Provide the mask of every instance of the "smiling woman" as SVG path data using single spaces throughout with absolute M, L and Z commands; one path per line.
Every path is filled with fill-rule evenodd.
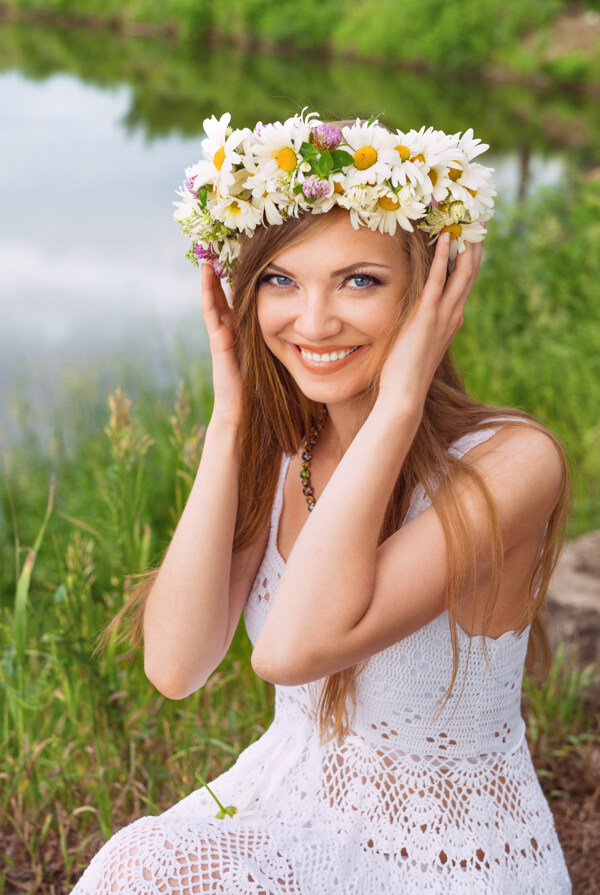
M 555 437 L 523 412 L 488 407 L 468 397 L 448 353 L 476 278 L 482 251 L 478 214 L 489 220 L 491 188 L 480 171 L 469 180 L 470 160 L 478 141 L 422 131 L 391 134 L 375 122 L 325 127 L 298 115 L 289 121 L 232 134 L 210 122 L 205 158 L 188 178 L 185 221 L 195 240 L 191 256 L 207 259 L 202 273 L 203 311 L 211 347 L 215 401 L 197 477 L 164 561 L 132 598 L 148 676 L 163 694 L 178 699 L 202 687 L 227 652 L 242 612 L 253 647 L 252 664 L 258 674 L 276 684 L 276 716 L 269 730 L 211 784 L 229 812 L 214 817 L 209 794 L 201 788 L 158 817 L 144 817 L 117 833 L 97 855 L 74 891 L 80 895 L 118 892 L 255 895 L 364 895 L 368 892 L 568 893 L 572 890 L 551 815 L 531 763 L 519 707 L 523 667 L 547 656 L 547 641 L 539 615 L 565 523 L 567 474 L 564 457 Z M 262 210 L 259 226 L 249 211 L 233 228 L 234 208 L 253 205 L 253 191 Z M 230 306 L 216 273 L 229 275 L 233 288 Z
M 266 345 L 288 370 L 306 396 L 317 402 L 328 404 L 362 392 L 369 386 L 384 355 L 405 289 L 409 274 L 408 261 L 398 236 L 384 236 L 365 228 L 354 230 L 347 213 L 338 208 L 330 213 L 326 227 L 307 234 L 301 244 L 292 246 L 278 255 L 277 264 L 271 263 L 261 277 L 257 297 L 258 320 Z M 344 368 L 349 368 L 342 381 L 340 377 L 323 379 Z M 318 380 L 302 374 L 302 369 L 317 376 Z

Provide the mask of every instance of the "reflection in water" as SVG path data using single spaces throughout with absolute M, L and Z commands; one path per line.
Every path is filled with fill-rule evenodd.
M 15 370 L 32 380 L 42 368 L 44 384 L 54 379 L 67 358 L 74 367 L 119 346 L 124 356 L 135 341 L 139 365 L 153 375 L 150 359 L 172 350 L 173 332 L 191 329 L 181 318 L 199 323 L 198 275 L 183 258 L 186 243 L 172 223 L 172 204 L 185 167 L 198 159 L 203 117 L 229 110 L 237 126 L 285 117 L 307 104 L 326 117 L 349 117 L 381 112 L 383 120 L 407 128 L 425 123 L 450 131 L 471 128 L 494 148 L 483 160 L 494 168 L 501 200 L 511 203 L 540 184 L 559 182 L 565 164 L 586 166 L 600 131 L 597 109 L 582 102 L 576 110 L 572 98 L 527 96 L 511 87 L 492 91 L 454 78 L 443 82 L 418 74 L 337 63 L 326 67 L 307 57 L 244 56 L 223 48 L 213 54 L 196 45 L 172 47 L 162 42 L 86 32 L 44 30 L 13 25 L 0 27 L 0 100 L 2 112 L 4 165 L 0 169 L 0 207 L 8 211 L 0 222 L 0 293 L 3 313 L 0 334 L 0 393 L 5 395 L 16 387 Z M 139 337 L 151 320 L 160 338 L 152 347 Z M 199 326 L 191 325 L 194 341 L 201 342 Z M 567 148 L 574 133 L 579 147 Z M 8 409 L 0 405 L 0 424 Z M 577 133 L 572 126 L 573 114 L 578 117 Z

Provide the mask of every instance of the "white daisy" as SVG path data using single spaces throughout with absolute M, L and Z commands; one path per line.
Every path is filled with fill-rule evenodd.
M 191 189 L 196 192 L 205 185 L 214 185 L 218 194 L 226 192 L 228 187 L 233 181 L 232 167 L 242 161 L 236 150 L 243 139 L 251 132 L 247 129 L 241 130 L 233 130 L 229 127 L 230 113 L 224 113 L 219 120 L 214 116 L 204 121 L 203 126 L 207 136 L 201 145 L 205 160 L 200 160 L 197 164 L 186 170 L 186 175 Z
M 454 198 L 463 202 L 468 210 L 471 220 L 488 220 L 493 216 L 494 200 L 496 194 L 491 177 L 492 169 L 488 168 L 477 163 L 473 163 L 466 168 L 455 182 L 450 184 L 450 192 Z
M 250 235 L 262 219 L 262 213 L 249 201 L 239 196 L 229 195 L 219 197 L 211 210 L 213 216 L 231 230 L 242 232 Z
M 423 194 L 424 201 L 429 204 L 433 198 L 437 203 L 445 200 L 452 181 L 450 175 L 451 166 L 456 165 L 459 158 L 463 158 L 462 152 L 458 149 L 456 138 L 435 129 L 422 127 L 419 131 L 411 130 L 406 135 L 407 145 L 411 147 L 413 154 L 410 160 L 412 164 L 416 166 L 424 183 Z
M 451 223 L 440 232 L 448 232 L 450 235 L 449 258 L 453 262 L 458 254 L 463 253 L 466 249 L 466 242 L 478 243 L 484 239 L 486 234 L 486 230 L 480 222 L 467 223 L 463 221 L 459 223 Z
M 398 225 L 409 232 L 415 230 L 410 222 L 422 218 L 427 208 L 418 198 L 413 187 L 408 183 L 397 192 L 384 185 L 377 190 L 377 201 L 375 210 L 366 214 L 366 219 L 370 229 L 394 235 Z
M 281 122 L 276 122 L 261 126 L 257 134 L 256 130 L 252 146 L 252 156 L 255 164 L 259 166 L 262 178 L 267 181 L 284 173 L 290 175 L 294 172 L 302 158 L 300 154 L 300 149 L 302 142 L 307 142 L 310 134 L 310 118 L 304 119 L 300 114 Z M 246 167 L 251 168 L 250 164 L 246 161 Z
M 418 155 L 420 148 L 409 136 L 398 129 L 395 135 L 396 144 L 394 148 L 397 154 L 390 179 L 393 186 L 404 185 L 409 182 L 415 186 L 419 184 L 423 189 L 429 186 L 426 175 L 422 170 L 423 166 L 413 161 L 413 157 Z
M 458 140 L 458 147 L 464 154 L 469 163 L 476 157 L 488 149 L 489 149 L 489 144 L 482 143 L 479 138 L 473 139 L 473 129 L 469 128 L 461 137 L 460 134 L 454 136 L 459 138 Z
M 397 137 L 375 122 L 371 124 L 362 124 L 358 118 L 355 125 L 343 127 L 343 136 L 349 152 L 353 157 L 353 164 L 345 171 L 348 187 L 352 187 L 362 184 L 372 184 L 386 180 L 390 178 L 393 166 L 398 164 Z
M 283 190 L 278 189 L 277 178 L 268 179 L 263 176 L 264 172 L 253 156 L 250 147 L 244 153 L 244 168 L 245 178 L 242 183 L 243 188 L 250 192 L 252 204 L 262 212 L 269 224 L 281 224 L 289 216 L 286 210 L 295 198 L 293 192 L 291 201 L 287 182 L 285 182 Z

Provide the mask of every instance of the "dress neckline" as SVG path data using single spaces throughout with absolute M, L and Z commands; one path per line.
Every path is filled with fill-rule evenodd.
M 285 483 L 291 460 L 294 455 L 283 453 L 282 457 L 270 528 L 269 545 L 276 561 L 283 570 L 287 564 L 278 547 L 278 539 L 281 515 L 283 507 Z M 496 637 L 480 634 L 471 634 L 456 622 L 457 633 L 460 637 L 477 642 L 486 641 L 486 646 L 491 643 L 493 647 L 502 644 L 512 637 L 516 641 L 520 641 L 522 637 L 527 636 L 530 629 L 530 624 L 520 633 L 513 629 L 503 632 Z M 463 436 L 450 446 L 450 450 L 457 452 L 460 457 L 476 444 L 483 443 L 479 439 L 473 444 L 468 444 L 464 453 L 458 445 L 475 435 L 479 436 L 492 430 L 491 438 L 497 432 L 499 427 L 487 426 L 476 431 Z M 445 610 L 428 624 L 440 627 L 447 627 L 449 623 L 447 610 Z M 492 418 L 487 422 L 510 421 L 510 418 Z M 489 440 L 485 437 L 482 441 Z

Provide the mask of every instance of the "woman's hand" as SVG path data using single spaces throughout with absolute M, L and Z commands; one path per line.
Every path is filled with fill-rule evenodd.
M 467 243 L 465 252 L 458 254 L 454 271 L 446 278 L 449 253 L 449 240 L 442 235 L 438 240 L 430 272 L 421 297 L 410 320 L 393 345 L 384 364 L 381 375 L 378 403 L 385 402 L 391 407 L 409 404 L 422 410 L 433 376 L 450 344 L 462 326 L 464 309 L 478 272 L 483 243 Z
M 214 406 L 213 415 L 237 425 L 241 417 L 242 402 L 241 395 L 241 376 L 236 347 L 237 327 L 233 311 L 228 305 L 222 285 L 209 262 L 205 262 L 202 269 L 201 289 L 202 293 L 202 311 L 209 339 L 212 362 L 214 397 Z

